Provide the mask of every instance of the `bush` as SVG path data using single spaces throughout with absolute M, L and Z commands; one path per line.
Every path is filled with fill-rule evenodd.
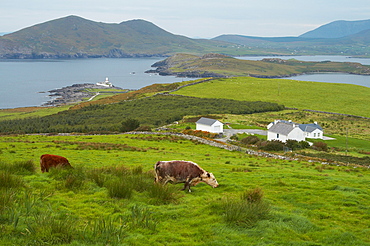
M 282 151 L 284 149 L 285 145 L 283 142 L 277 140 L 274 140 L 270 141 L 263 141 L 265 142 L 261 144 L 259 148 L 263 150 L 270 151 Z
M 138 128 L 139 128 L 140 124 L 140 122 L 138 120 L 130 118 L 129 118 L 125 120 L 121 123 L 122 125 L 120 130 L 123 132 L 127 132 L 132 131 Z
M 285 144 L 286 146 L 287 147 L 293 150 L 304 149 L 309 147 L 310 146 L 308 142 L 304 141 L 300 141 L 289 139 L 288 139 Z
M 314 149 L 320 151 L 327 151 L 328 149 L 327 144 L 323 142 L 316 142 L 312 145 L 312 149 Z
M 242 139 L 241 142 L 244 144 L 249 145 L 253 145 L 260 141 L 260 140 L 257 136 L 251 135 L 249 136 L 248 136 Z

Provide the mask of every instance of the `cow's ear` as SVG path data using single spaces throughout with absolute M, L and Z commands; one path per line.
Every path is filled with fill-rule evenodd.
M 210 175 L 211 174 L 207 173 L 207 176 L 210 177 Z

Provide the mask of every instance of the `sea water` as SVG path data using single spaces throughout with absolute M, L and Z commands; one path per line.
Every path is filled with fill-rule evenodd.
M 131 58 L 111 59 L 97 58 L 95 59 L 86 59 L 52 60 L 48 59 L 40 60 L 0 60 L 0 109 L 22 107 L 39 106 L 51 99 L 48 92 L 50 90 L 78 84 L 104 82 L 106 78 L 115 86 L 125 89 L 139 89 L 151 84 L 179 82 L 190 79 L 178 78 L 174 76 L 161 76 L 151 73 L 145 73 L 145 71 L 152 69 L 151 65 L 158 61 L 165 59 L 163 58 Z
M 74 84 L 105 82 L 106 76 L 113 85 L 126 89 L 139 89 L 148 85 L 159 83 L 172 83 L 190 79 L 182 78 L 178 78 L 174 76 L 161 76 L 149 73 L 145 73 L 145 71 L 152 69 L 151 65 L 158 61 L 165 59 L 163 58 L 97 58 L 93 59 L 85 59 L 55 60 L 46 59 L 42 60 L 0 60 L 0 109 L 22 107 L 39 106 L 50 100 L 48 91 L 54 89 L 70 86 Z M 331 73 L 327 74 L 313 74 L 290 77 L 289 79 L 313 81 L 355 84 L 370 87 L 370 76 Z M 341 56 L 307 56 L 287 57 L 285 56 L 276 58 L 288 59 L 292 58 L 305 61 L 325 61 L 358 62 L 366 65 L 370 65 L 370 59 L 352 58 Z M 260 60 L 265 57 L 242 57 L 239 59 Z

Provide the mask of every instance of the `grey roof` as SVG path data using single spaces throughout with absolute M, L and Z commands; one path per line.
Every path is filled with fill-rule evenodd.
M 210 126 L 213 125 L 216 121 L 217 123 L 217 120 L 203 117 L 201 117 L 196 123 Z
M 268 131 L 281 134 L 283 135 L 287 135 L 294 129 L 293 124 L 283 122 L 279 122 L 271 126 L 271 127 Z
M 302 131 L 307 132 L 312 132 L 317 129 L 321 130 L 321 131 L 323 130 L 321 126 L 317 124 L 313 123 L 314 124 L 300 124 L 299 126 Z

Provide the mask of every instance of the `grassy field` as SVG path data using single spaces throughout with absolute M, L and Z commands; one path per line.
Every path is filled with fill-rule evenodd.
M 170 136 L 136 135 L 122 135 L 68 136 L 21 135 L 0 137 L 0 190 L 2 199 L 0 205 L 0 245 L 7 245 L 339 245 L 369 245 L 370 194 L 368 186 L 370 178 L 368 169 L 326 165 L 317 162 L 276 160 L 250 156 L 241 152 L 233 152 Z M 214 189 L 202 183 L 192 189 L 192 193 L 180 191 L 181 185 L 166 185 L 168 198 L 153 192 L 153 165 L 159 160 L 170 160 L 174 159 L 189 160 L 196 162 L 216 176 L 220 186 Z M 58 154 L 68 158 L 75 169 L 66 171 L 56 170 L 49 173 L 40 173 L 38 163 L 39 155 L 46 153 Z M 136 177 L 130 181 L 141 184 L 123 197 L 112 191 L 112 184 L 125 184 L 121 189 L 129 186 L 125 177 Z M 30 160 L 37 168 L 36 172 L 13 168 L 18 163 Z M 264 194 L 262 203 L 247 202 L 250 191 L 260 191 L 252 194 Z M 253 211 L 260 215 L 253 220 L 245 219 L 244 214 Z M 17 188 L 11 187 L 9 181 L 16 180 L 23 185 Z M 131 171 L 122 171 L 120 175 L 115 175 L 112 170 L 124 170 L 123 166 Z
M 185 87 L 172 93 L 188 96 L 215 98 L 231 98 L 236 100 L 255 101 L 265 101 L 278 103 L 292 108 L 316 110 L 346 114 L 361 116 L 370 117 L 370 92 L 370 88 L 360 86 L 344 84 L 309 82 L 281 79 L 264 79 L 248 77 L 236 77 L 228 79 L 218 79 L 191 86 Z

